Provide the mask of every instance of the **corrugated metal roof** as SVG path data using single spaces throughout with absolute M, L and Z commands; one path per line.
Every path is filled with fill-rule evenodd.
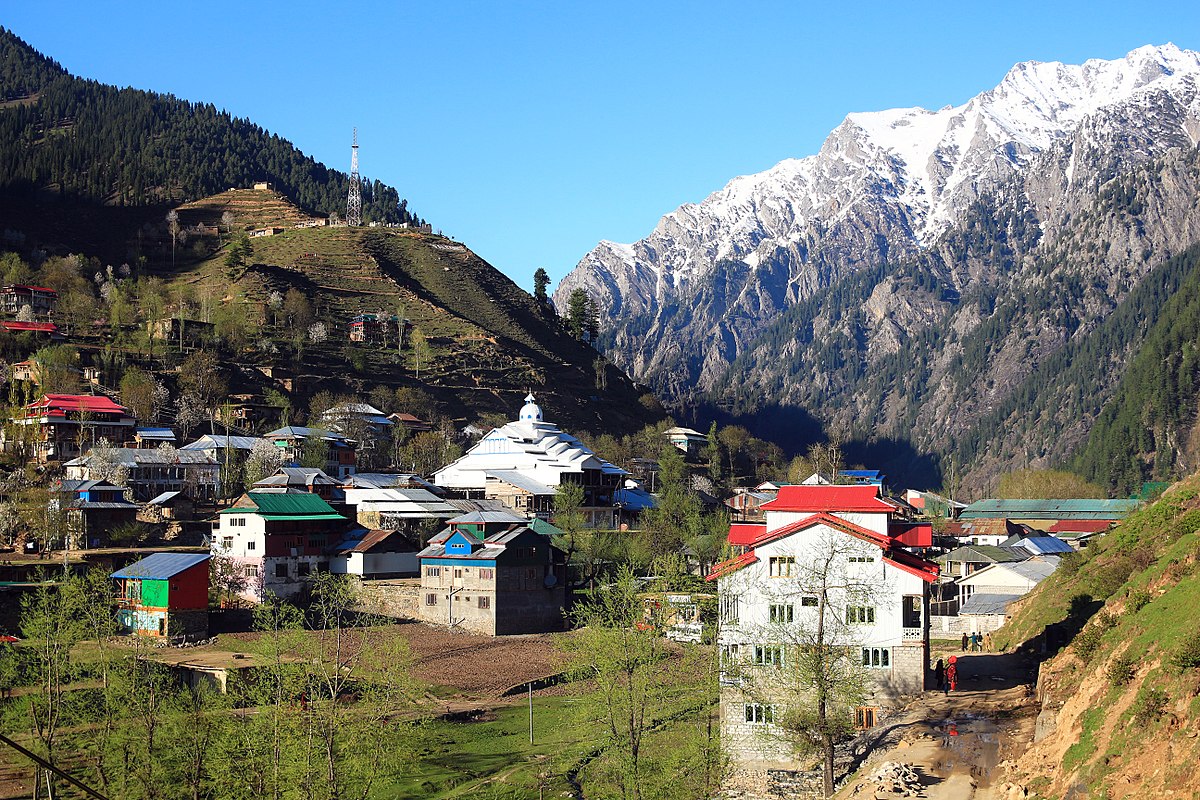
M 503 523 L 507 522 L 516 523 L 527 523 L 527 519 L 507 511 L 477 511 L 450 519 L 449 524 L 470 524 Z
M 155 553 L 118 571 L 113 572 L 111 578 L 131 578 L 157 580 L 168 579 L 209 559 L 209 554 L 165 553 Z
M 762 505 L 761 509 L 774 511 L 890 513 L 894 507 L 880 499 L 878 485 L 816 485 L 789 485 L 781 487 L 775 499 Z
M 959 615 L 1002 615 L 1006 613 L 1006 609 L 1009 604 L 1021 598 L 1023 595 L 1009 594 L 977 594 L 971 596 L 959 609 Z
M 1029 557 L 1029 552 L 1023 548 L 1016 548 L 982 545 L 970 545 L 954 549 L 937 559 L 941 562 L 953 561 L 979 563 L 1005 563 L 1024 560 Z
M 254 505 L 259 513 L 279 517 L 293 517 L 302 515 L 306 518 L 336 517 L 342 518 L 326 501 L 314 494 L 308 493 L 282 494 L 253 492 L 247 494 L 243 497 Z M 223 514 L 234 513 L 254 513 L 253 509 L 236 506 L 219 512 Z
M 167 502 L 175 497 L 180 495 L 181 491 L 167 491 L 148 501 L 148 505 L 156 505 Z
M 1027 549 L 1036 554 L 1071 553 L 1074 549 L 1067 543 L 1055 537 L 1042 536 L 1038 537 L 1029 537 L 1022 539 L 1019 545 Z
M 1128 499 L 985 499 L 971 504 L 959 515 L 962 520 L 986 517 L 1005 517 L 1017 519 L 1121 519 L 1138 508 L 1141 501 Z
M 487 478 L 497 480 L 511 485 L 535 495 L 554 495 L 558 493 L 556 489 L 527 476 L 517 470 L 485 470 L 484 473 Z

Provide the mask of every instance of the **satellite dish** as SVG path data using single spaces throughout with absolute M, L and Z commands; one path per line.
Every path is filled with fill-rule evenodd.
M 546 576 L 544 580 L 544 584 L 545 588 L 553 588 L 557 583 L 557 577 L 552 574 Z

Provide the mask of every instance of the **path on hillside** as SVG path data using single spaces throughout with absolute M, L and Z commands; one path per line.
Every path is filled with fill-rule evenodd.
M 917 796 L 932 800 L 1003 800 L 1005 796 L 1002 763 L 1016 758 L 1031 742 L 1037 707 L 1033 695 L 1031 666 L 1015 654 L 959 654 L 960 688 L 954 693 L 928 692 L 900 717 L 884 726 L 877 746 L 868 754 L 858 775 L 837 794 L 837 798 L 892 798 Z M 920 777 L 919 795 L 882 792 L 872 778 L 886 761 L 911 766 Z

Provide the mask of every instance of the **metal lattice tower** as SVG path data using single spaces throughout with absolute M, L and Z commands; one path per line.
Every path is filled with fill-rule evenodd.
M 347 201 L 346 216 L 347 225 L 352 227 L 361 226 L 362 222 L 361 217 L 362 208 L 361 191 L 361 184 L 358 169 L 358 156 L 357 129 L 354 128 L 350 182 Z

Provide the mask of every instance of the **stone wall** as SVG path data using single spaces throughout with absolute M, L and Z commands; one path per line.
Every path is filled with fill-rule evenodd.
M 404 579 L 361 582 L 359 594 L 359 611 L 397 619 L 419 619 L 420 579 Z
M 208 609 L 203 610 L 188 610 L 172 611 L 168 612 L 167 629 L 167 635 L 173 639 L 181 637 L 189 641 L 208 638 L 209 614 Z

